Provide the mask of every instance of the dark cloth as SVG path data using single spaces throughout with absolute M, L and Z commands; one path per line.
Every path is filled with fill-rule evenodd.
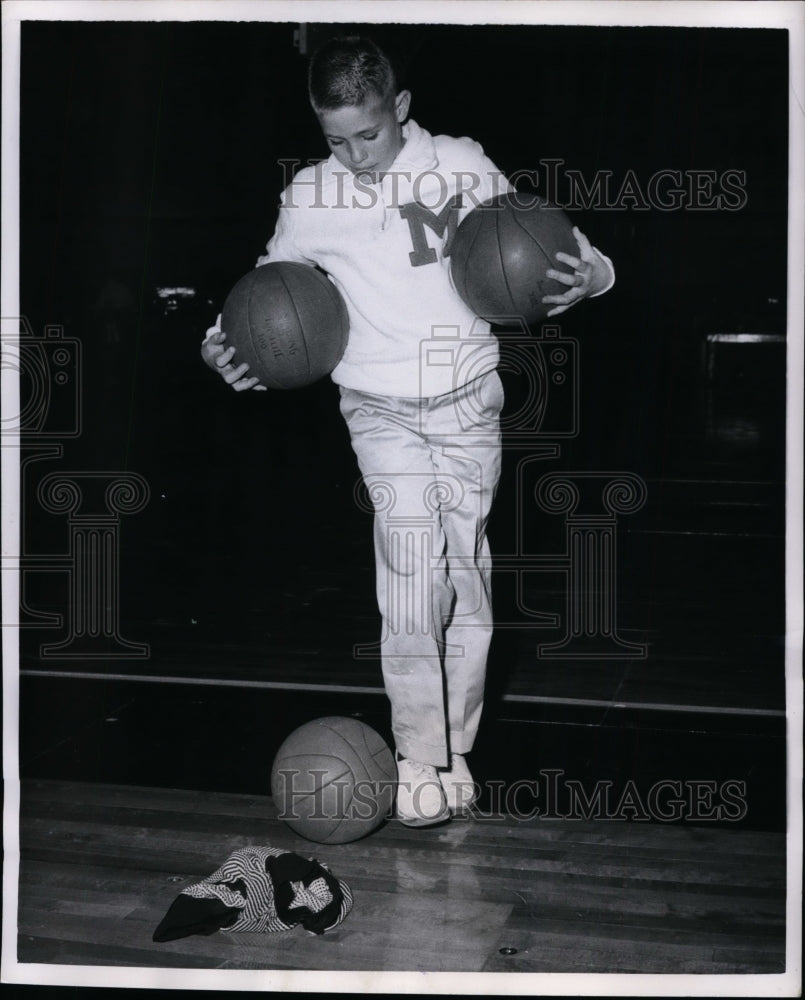
M 246 847 L 233 852 L 219 869 L 206 878 L 185 888 L 173 902 L 152 936 L 155 942 L 165 942 L 196 934 L 208 935 L 218 930 L 229 932 L 286 932 L 299 924 L 311 933 L 322 934 L 338 925 L 351 910 L 353 903 L 351 892 L 346 884 L 333 876 L 325 865 L 294 853 L 268 847 Z

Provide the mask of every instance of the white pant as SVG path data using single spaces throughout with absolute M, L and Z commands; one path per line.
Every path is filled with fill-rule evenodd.
M 472 749 L 482 710 L 487 655 L 493 627 L 490 590 L 491 564 L 485 528 L 501 471 L 500 417 L 504 390 L 495 370 L 450 394 L 422 399 L 377 396 L 341 386 L 341 407 L 375 517 L 374 526 L 377 598 L 384 626 L 380 649 L 385 687 L 392 708 L 392 728 L 397 748 L 404 757 L 439 766 L 448 765 L 450 752 L 465 753 Z

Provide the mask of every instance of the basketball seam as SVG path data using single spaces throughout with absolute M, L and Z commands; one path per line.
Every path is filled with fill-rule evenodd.
M 249 344 L 253 356 L 258 363 L 260 371 L 259 380 L 272 388 L 282 388 L 281 384 L 275 376 L 271 374 L 270 368 L 266 365 L 262 355 L 262 351 L 258 349 L 255 339 L 254 327 L 252 321 L 252 297 L 260 268 L 254 268 L 250 274 L 250 278 L 247 299 L 247 321 Z M 251 377 L 255 375 L 251 365 L 246 377 Z
M 464 257 L 465 262 L 463 268 L 463 284 L 465 294 L 470 294 L 470 283 L 467 279 L 467 273 L 472 249 L 483 227 L 483 220 L 480 220 L 476 226 L 468 247 L 465 252 Z
M 341 742 L 350 750 L 354 751 L 354 747 L 344 735 L 337 729 L 331 726 L 320 723 L 322 729 L 326 729 L 338 737 Z M 362 730 L 360 729 L 362 737 L 364 735 Z M 368 745 L 365 744 L 367 748 L 368 751 Z M 360 757 L 358 754 L 358 758 L 360 761 Z M 358 721 L 357 719 L 352 721 Z M 365 736 L 364 738 L 364 744 L 365 742 Z M 366 770 L 365 766 L 363 770 Z
M 516 310 L 516 304 L 512 290 L 510 286 L 503 257 L 501 243 L 500 222 L 503 212 L 497 212 L 495 220 L 495 232 L 496 238 L 495 243 L 500 261 L 501 271 L 512 310 Z
M 551 268 L 557 267 L 559 265 L 553 261 L 551 255 L 545 248 L 538 238 L 518 220 L 515 213 L 513 213 L 512 217 L 516 224 L 539 248 L 547 260 Z
M 329 294 L 335 310 L 341 322 L 342 340 L 342 345 L 334 367 L 341 361 L 346 350 L 349 330 L 349 315 L 343 298 L 334 283 L 328 279 L 327 281 Z M 346 326 L 347 336 L 343 337 L 343 330 Z
M 282 758 L 283 761 L 291 762 L 300 759 L 306 759 L 310 757 L 322 757 L 333 758 L 333 754 L 313 751 L 307 751 L 284 755 Z M 347 773 L 351 773 L 351 769 L 345 760 L 340 758 L 336 757 L 333 759 L 340 760 L 348 769 L 340 774 L 335 775 L 336 778 L 340 777 Z M 303 794 L 314 794 L 312 792 Z
M 354 798 L 354 785 L 350 792 L 350 798 L 348 803 L 344 801 L 343 806 L 345 815 L 340 818 L 334 828 L 327 836 L 324 842 L 327 843 L 328 841 L 332 842 L 332 837 L 337 835 L 338 831 L 344 824 L 347 820 L 349 818 L 346 813 Z
M 298 802 L 303 803 L 312 797 L 317 796 L 323 796 L 326 786 L 321 786 L 308 793 L 304 793 L 301 797 L 295 793 L 295 797 Z M 324 843 L 332 843 L 331 839 L 346 821 L 348 817 L 344 815 L 337 821 L 335 826 L 329 831 L 324 840 L 315 842 Z M 348 774 L 354 777 L 354 773 L 349 766 L 347 770 L 330 779 L 329 784 Z M 351 804 L 354 797 L 354 786 L 350 791 L 349 801 L 343 803 L 345 813 Z M 290 761 L 295 758 L 292 756 L 285 759 Z M 292 829 L 294 829 L 292 821 L 288 821 Z
M 256 269 L 250 272 L 249 278 L 248 289 L 246 295 L 246 313 L 248 337 L 248 345 L 254 358 L 258 360 L 260 367 L 260 379 L 265 381 L 265 370 L 261 356 L 256 347 L 255 343 L 252 320 L 252 299 L 256 278 Z M 232 360 L 237 363 L 237 348 L 235 354 Z M 254 375 L 250 365 L 250 375 Z
M 301 341 L 304 345 L 308 377 L 311 373 L 311 369 L 310 356 L 306 336 L 306 331 L 292 292 L 283 275 L 279 274 L 280 280 L 285 288 L 288 297 L 290 301 L 296 316 L 299 329 L 302 333 Z M 305 267 L 309 265 L 298 265 L 296 266 Z

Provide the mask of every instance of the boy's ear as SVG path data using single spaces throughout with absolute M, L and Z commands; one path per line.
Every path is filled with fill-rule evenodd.
M 404 90 L 399 93 L 395 99 L 395 112 L 396 118 L 399 123 L 403 123 L 408 116 L 411 100 L 411 91 Z

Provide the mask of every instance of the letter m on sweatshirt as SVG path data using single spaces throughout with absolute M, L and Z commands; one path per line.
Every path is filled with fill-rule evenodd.
M 432 230 L 438 238 L 442 238 L 447 230 L 447 238 L 444 244 L 443 256 L 448 257 L 458 222 L 458 212 L 462 204 L 462 194 L 455 194 L 445 205 L 438 214 L 415 201 L 400 207 L 400 214 L 408 224 L 414 250 L 409 255 L 411 266 L 416 267 L 437 262 L 437 251 L 428 245 L 425 231 L 426 227 Z

